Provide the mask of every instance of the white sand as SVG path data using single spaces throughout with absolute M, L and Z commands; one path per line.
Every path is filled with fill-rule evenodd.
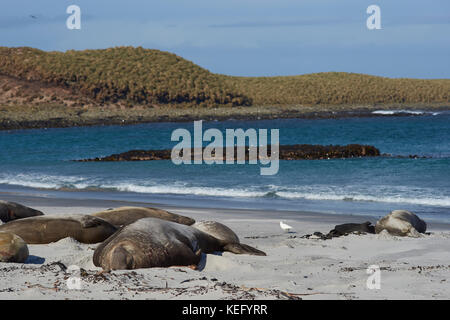
M 227 252 L 205 255 L 198 271 L 185 268 L 159 268 L 128 271 L 117 271 L 107 274 L 96 274 L 100 270 L 92 264 L 92 255 L 96 245 L 86 245 L 69 238 L 47 245 L 29 245 L 30 257 L 27 264 L 0 263 L 0 299 L 286 299 L 296 297 L 304 299 L 450 299 L 450 226 L 431 224 L 428 231 L 432 233 L 419 238 L 404 238 L 385 235 L 351 235 L 330 240 L 300 239 L 302 235 L 318 231 L 326 233 L 339 223 L 373 221 L 377 218 L 350 216 L 338 216 L 302 213 L 241 210 L 170 208 L 172 212 L 187 215 L 199 220 L 214 220 L 224 223 L 234 230 L 243 242 L 266 252 L 267 257 L 236 255 Z M 52 203 L 51 198 L 34 206 L 32 198 L 24 203 L 49 214 L 91 213 L 123 204 L 115 203 L 108 204 L 78 201 L 70 206 L 61 206 L 61 201 Z M 67 285 L 68 274 L 54 262 L 61 262 L 65 266 L 76 265 L 83 269 L 81 277 L 82 290 L 69 289 Z M 366 283 L 369 276 L 366 272 L 367 267 L 374 264 L 381 267 L 381 289 L 368 289 Z M 278 224 L 281 219 L 295 228 L 295 233 L 284 233 Z

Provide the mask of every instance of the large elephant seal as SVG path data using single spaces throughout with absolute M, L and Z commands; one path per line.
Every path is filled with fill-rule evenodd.
M 12 233 L 4 232 L 0 232 L 0 262 L 12 262 L 21 263 L 25 262 L 29 255 L 28 245 L 18 236 Z
M 420 233 L 425 233 L 427 227 L 426 223 L 413 213 L 405 210 L 394 210 L 389 214 L 381 219 L 376 223 L 375 230 L 376 233 L 379 233 L 384 230 L 388 230 L 389 234 L 400 236 L 407 236 L 416 237 L 420 236 Z
M 44 214 L 40 211 L 27 207 L 17 203 L 0 200 L 0 220 L 5 223 L 15 220 L 35 216 L 39 216 Z
M 107 221 L 116 226 L 128 225 L 140 219 L 145 218 L 152 217 L 187 225 L 191 225 L 195 223 L 195 220 L 188 217 L 183 216 L 172 213 L 161 209 L 141 207 L 119 207 L 121 208 L 112 209 L 92 214 L 93 216 L 101 218 Z
M 193 227 L 155 218 L 144 218 L 124 227 L 98 246 L 94 253 L 93 260 L 95 266 L 101 267 L 105 270 L 119 270 L 145 268 L 196 265 L 200 262 L 201 253 L 211 253 L 215 251 L 229 251 L 235 253 L 243 253 L 257 255 L 265 255 L 265 253 L 249 246 L 223 241 Z
M 7 223 L 0 226 L 0 232 L 11 232 L 21 237 L 27 244 L 46 244 L 58 241 L 69 236 L 80 242 L 89 244 L 102 242 L 118 230 L 117 228 L 108 222 L 98 218 L 87 215 L 50 216 L 49 216 L 42 216 L 26 218 Z

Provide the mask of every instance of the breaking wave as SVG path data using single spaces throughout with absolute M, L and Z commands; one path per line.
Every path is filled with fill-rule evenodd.
M 435 116 L 440 114 L 440 112 L 425 111 L 415 110 L 375 110 L 377 111 L 373 111 L 372 114 L 387 115 L 409 114 L 412 115 L 431 115 Z
M 404 186 L 390 187 L 390 188 L 375 186 L 363 190 L 353 189 L 344 189 L 327 185 L 305 186 L 298 186 L 290 188 L 274 185 L 265 186 L 237 187 L 196 186 L 183 182 L 162 183 L 137 181 L 105 182 L 98 179 L 70 176 L 58 176 L 35 174 L 22 174 L 13 176 L 0 176 L 0 184 L 12 186 L 18 186 L 39 189 L 65 191 L 93 191 L 126 192 L 146 194 L 193 196 L 236 198 L 251 198 L 299 200 L 326 201 L 346 201 L 399 203 L 431 206 L 450 207 L 450 197 L 443 194 L 436 195 L 432 190 L 422 189 L 410 189 Z

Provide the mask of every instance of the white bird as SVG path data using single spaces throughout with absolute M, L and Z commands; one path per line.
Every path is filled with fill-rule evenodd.
M 293 228 L 292 227 L 286 224 L 282 221 L 280 221 L 280 225 L 281 229 L 283 229 L 284 231 L 291 232 L 289 231 Z

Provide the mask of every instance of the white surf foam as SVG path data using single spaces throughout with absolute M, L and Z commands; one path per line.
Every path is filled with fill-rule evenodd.
M 389 115 L 402 114 L 421 115 L 425 115 L 427 114 L 435 116 L 441 114 L 438 112 L 425 111 L 415 110 L 376 110 L 372 112 L 372 114 Z
M 132 181 L 116 183 L 103 183 L 94 179 L 87 179 L 82 177 L 68 176 L 57 176 L 33 174 L 20 174 L 13 176 L 0 176 L 0 184 L 20 186 L 32 188 L 71 191 L 110 191 L 129 192 L 147 194 L 165 194 L 193 196 L 221 197 L 238 198 L 266 198 L 299 200 L 354 201 L 396 203 L 446 207 L 450 207 L 450 197 L 442 194 L 436 194 L 435 190 L 413 190 L 404 186 L 374 186 L 361 190 L 357 187 L 343 189 L 339 187 L 321 185 L 313 186 L 299 186 L 290 188 L 274 185 L 267 186 L 269 190 L 260 186 L 251 187 L 233 188 L 206 186 L 192 186 L 185 182 L 175 182 L 163 184 L 155 182 L 144 186 L 141 181 Z
M 120 191 L 133 192 L 139 193 L 162 194 L 192 195 L 203 196 L 210 196 L 233 197 L 248 197 L 252 198 L 265 196 L 266 192 L 262 192 L 245 189 L 241 189 L 209 187 L 195 187 L 191 186 L 187 187 L 161 185 L 155 186 L 144 186 L 129 184 L 122 184 L 116 185 L 112 184 L 107 186 L 109 188 L 114 188 Z
M 33 174 L 19 174 L 15 175 L 5 175 L 0 177 L 0 184 L 12 185 L 28 187 L 42 189 L 55 189 L 60 188 L 64 186 L 69 186 L 84 180 L 82 177 L 69 176 L 65 176 Z
M 397 203 L 401 203 L 419 205 L 439 206 L 446 207 L 450 207 L 450 197 L 437 198 L 425 197 L 419 198 L 415 197 L 395 196 L 382 196 L 384 195 L 377 196 L 365 195 L 361 194 L 357 195 L 358 194 L 341 195 L 329 193 L 312 193 L 290 192 L 276 192 L 280 197 L 290 199 L 320 200 L 345 201 L 357 201 L 374 202 Z

